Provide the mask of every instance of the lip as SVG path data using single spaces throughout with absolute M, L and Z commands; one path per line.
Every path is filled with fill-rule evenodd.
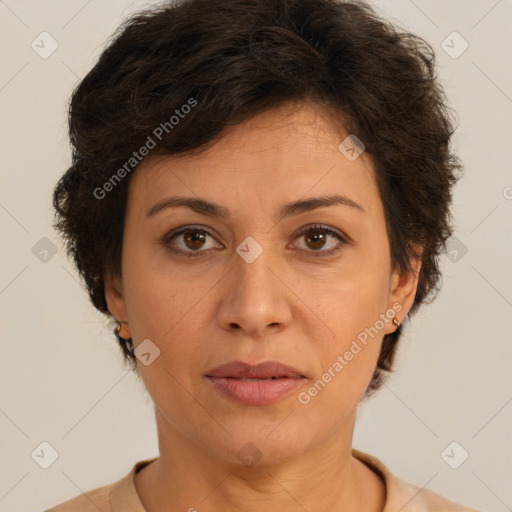
M 215 385 L 215 388 L 222 394 L 236 401 L 249 405 L 263 405 L 275 402 L 290 394 L 300 386 L 306 378 L 299 370 L 276 361 L 267 361 L 256 365 L 252 365 L 239 361 L 233 361 L 215 368 L 204 376 Z M 269 379 L 267 380 L 245 380 L 243 379 Z

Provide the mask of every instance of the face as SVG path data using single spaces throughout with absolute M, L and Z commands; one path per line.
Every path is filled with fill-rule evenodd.
M 239 463 L 242 450 L 256 450 L 263 464 L 301 455 L 334 438 L 350 444 L 355 412 L 373 374 L 384 335 L 396 329 L 392 321 L 395 312 L 401 321 L 412 305 L 417 284 L 415 273 L 400 273 L 392 269 L 384 213 L 370 158 L 363 152 L 357 159 L 349 158 L 337 147 L 347 137 L 322 108 L 309 104 L 294 108 L 290 103 L 260 115 L 243 124 L 227 128 L 222 138 L 205 153 L 181 157 L 157 156 L 144 160 L 131 178 L 125 223 L 121 276 L 107 279 L 106 294 L 110 311 L 117 319 L 128 322 L 123 337 L 132 337 L 137 352 L 139 372 L 160 416 L 159 437 L 182 438 L 212 456 Z M 302 377 L 271 383 L 237 381 L 236 396 L 222 392 L 223 379 L 210 379 L 215 368 L 236 360 L 252 365 L 274 360 L 296 369 Z M 198 199 L 217 204 L 222 215 L 213 215 L 213 209 L 196 210 L 164 201 L 174 197 Z M 342 199 L 327 206 L 311 203 L 285 208 L 288 204 L 335 195 Z

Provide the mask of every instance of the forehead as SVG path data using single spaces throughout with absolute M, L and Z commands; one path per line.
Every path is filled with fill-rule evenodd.
M 282 204 L 299 198 L 322 196 L 339 193 L 362 205 L 371 214 L 380 202 L 371 158 L 363 152 L 357 159 L 351 161 L 338 147 L 349 135 L 330 112 L 313 104 L 287 104 L 265 112 L 241 124 L 228 126 L 206 151 L 195 154 L 149 156 L 139 165 L 131 179 L 128 206 L 139 217 L 144 216 L 152 205 L 170 195 L 181 195 L 209 198 L 218 203 L 236 204 L 240 214 L 256 206 L 274 212 L 276 203 Z

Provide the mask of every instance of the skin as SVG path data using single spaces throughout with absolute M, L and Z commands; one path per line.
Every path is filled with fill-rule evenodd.
M 132 177 L 129 189 L 120 276 L 108 276 L 105 293 L 111 314 L 124 322 L 121 337 L 132 337 L 135 347 L 148 338 L 162 351 L 149 366 L 137 362 L 141 377 L 154 403 L 161 457 L 135 475 L 135 487 L 147 512 L 160 510 L 241 511 L 382 511 L 386 495 L 384 483 L 372 470 L 350 454 L 357 405 L 364 396 L 378 358 L 383 336 L 397 328 L 389 319 L 381 330 L 306 406 L 298 401 L 297 393 L 308 390 L 366 328 L 374 325 L 379 316 L 400 303 L 399 319 L 403 320 L 413 303 L 420 263 L 412 260 L 412 273 L 392 269 L 384 213 L 370 157 L 365 153 L 351 162 L 337 148 L 347 135 L 323 108 L 311 103 L 282 105 L 239 125 L 228 127 L 209 151 L 198 155 L 146 157 Z M 254 364 L 273 359 L 299 369 L 307 378 L 297 391 L 273 404 L 249 407 L 221 395 L 204 376 L 209 370 L 235 359 Z M 165 209 L 147 219 L 146 214 L 157 201 L 174 196 L 197 196 L 220 204 L 231 211 L 230 219 L 212 218 L 183 207 Z M 275 216 L 284 203 L 331 194 L 340 193 L 359 203 L 365 211 L 339 204 L 301 213 L 276 222 Z M 332 256 L 314 255 L 341 245 L 338 239 L 326 233 L 323 244 L 298 231 L 315 223 L 331 228 L 352 240 Z M 198 226 L 211 234 L 195 244 L 181 234 L 164 246 L 159 240 L 177 227 Z M 256 260 L 249 264 L 234 250 L 250 235 L 264 250 Z M 248 441 L 258 448 L 262 458 L 250 468 L 236 454 Z M 189 252 L 204 251 L 195 259 L 170 252 L 169 246 Z

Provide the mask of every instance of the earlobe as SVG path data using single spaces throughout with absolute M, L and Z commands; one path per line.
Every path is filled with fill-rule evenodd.
M 127 317 L 121 276 L 115 275 L 110 275 L 105 278 L 105 298 L 108 309 L 115 319 L 119 322 L 127 323 Z

